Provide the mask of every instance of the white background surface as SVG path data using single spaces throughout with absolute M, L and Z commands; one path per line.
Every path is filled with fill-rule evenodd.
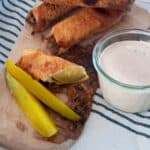
M 146 9 L 150 12 L 150 0 L 136 0 L 136 3 L 140 5 L 138 6 L 140 6 Z

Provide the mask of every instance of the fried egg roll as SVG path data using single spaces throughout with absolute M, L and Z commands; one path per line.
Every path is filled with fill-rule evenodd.
M 60 22 L 53 26 L 51 31 L 46 38 L 49 40 L 53 39 L 60 49 L 63 50 L 62 52 L 68 49 L 82 40 L 98 32 L 101 32 L 109 28 L 119 20 L 124 13 L 124 11 L 118 10 L 108 10 L 100 9 L 86 8 L 82 8 L 82 9 L 73 15 Z
M 74 6 L 90 7 L 106 8 L 111 8 L 124 9 L 134 2 L 134 0 L 43 0 L 46 2 L 53 4 L 59 4 Z
M 34 7 L 29 13 L 26 20 L 27 20 L 28 23 L 32 26 L 34 34 L 36 32 L 41 32 L 48 28 L 51 23 L 53 23 L 53 21 L 55 21 L 62 16 L 65 15 L 65 14 L 73 9 L 73 7 L 61 5 L 62 6 L 53 4 L 46 3 L 43 3 L 39 4 L 40 5 Z
M 53 55 L 49 55 L 39 50 L 32 50 L 28 49 L 30 50 L 25 50 L 22 56 L 18 62 L 17 65 L 34 77 L 35 79 L 40 80 L 44 82 L 48 82 L 53 83 L 53 82 L 57 84 L 67 84 L 79 82 L 87 79 L 88 77 L 88 76 L 84 67 L 81 66 L 64 59 Z

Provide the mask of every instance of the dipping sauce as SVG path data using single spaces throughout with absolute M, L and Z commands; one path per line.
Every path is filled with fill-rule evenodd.
M 110 44 L 103 49 L 98 44 L 95 50 L 97 51 L 97 55 L 92 55 L 97 59 L 93 59 L 98 61 L 94 64 L 98 74 L 101 90 L 105 100 L 110 103 L 114 107 L 127 112 L 141 112 L 150 109 L 150 43 L 142 41 L 133 41 L 127 40 L 129 41 L 117 41 L 111 44 Z
M 111 77 L 116 80 L 120 81 L 120 82 L 128 84 L 141 86 L 146 85 L 150 85 L 150 43 L 142 41 L 119 41 L 121 42 L 116 42 L 110 45 L 104 49 L 100 56 L 100 65 L 101 67 L 104 71 L 106 73 Z
M 150 109 L 150 30 L 134 29 L 123 29 L 125 30 L 116 31 L 109 34 L 100 39 L 95 46 L 93 52 L 93 63 L 96 70 L 98 74 L 99 81 L 102 94 L 105 100 L 114 107 L 124 111 L 133 113 L 137 112 L 141 112 Z

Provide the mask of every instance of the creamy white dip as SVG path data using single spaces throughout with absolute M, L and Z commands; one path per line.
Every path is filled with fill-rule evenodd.
M 100 57 L 100 65 L 103 70 L 109 75 L 113 78 L 120 81 L 124 83 L 136 85 L 145 85 L 150 84 L 150 43 L 142 41 L 120 41 L 122 42 L 118 42 L 114 43 L 106 48 L 102 53 Z
M 141 41 L 121 41 L 112 44 L 105 48 L 103 52 L 101 54 L 99 58 L 99 64 L 105 73 L 114 79 L 121 82 L 122 83 L 126 83 L 126 84 L 139 86 L 150 85 L 150 43 Z M 112 81 L 102 73 L 99 72 L 99 77 L 101 89 L 104 97 L 108 102 L 117 108 L 129 112 L 137 112 L 144 111 L 148 109 L 150 109 L 150 88 L 140 88 L 138 89 L 134 88 L 130 88 L 122 86 Z

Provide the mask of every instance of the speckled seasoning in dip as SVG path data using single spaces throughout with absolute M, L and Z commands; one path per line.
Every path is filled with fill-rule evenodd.
M 101 71 L 98 71 L 99 79 L 102 92 L 103 95 L 106 100 L 115 107 L 128 112 L 137 112 L 144 111 L 150 108 L 150 43 L 142 41 L 119 41 L 121 42 L 116 42 L 110 45 L 103 50 L 99 56 L 99 62 L 98 62 L 101 69 Z
M 101 68 L 108 74 L 113 78 L 119 81 L 127 84 L 140 85 L 145 85 L 149 84 L 150 86 L 150 43 L 142 41 L 120 41 L 122 42 L 118 42 L 114 43 L 106 48 L 102 53 L 100 57 L 100 60 Z

